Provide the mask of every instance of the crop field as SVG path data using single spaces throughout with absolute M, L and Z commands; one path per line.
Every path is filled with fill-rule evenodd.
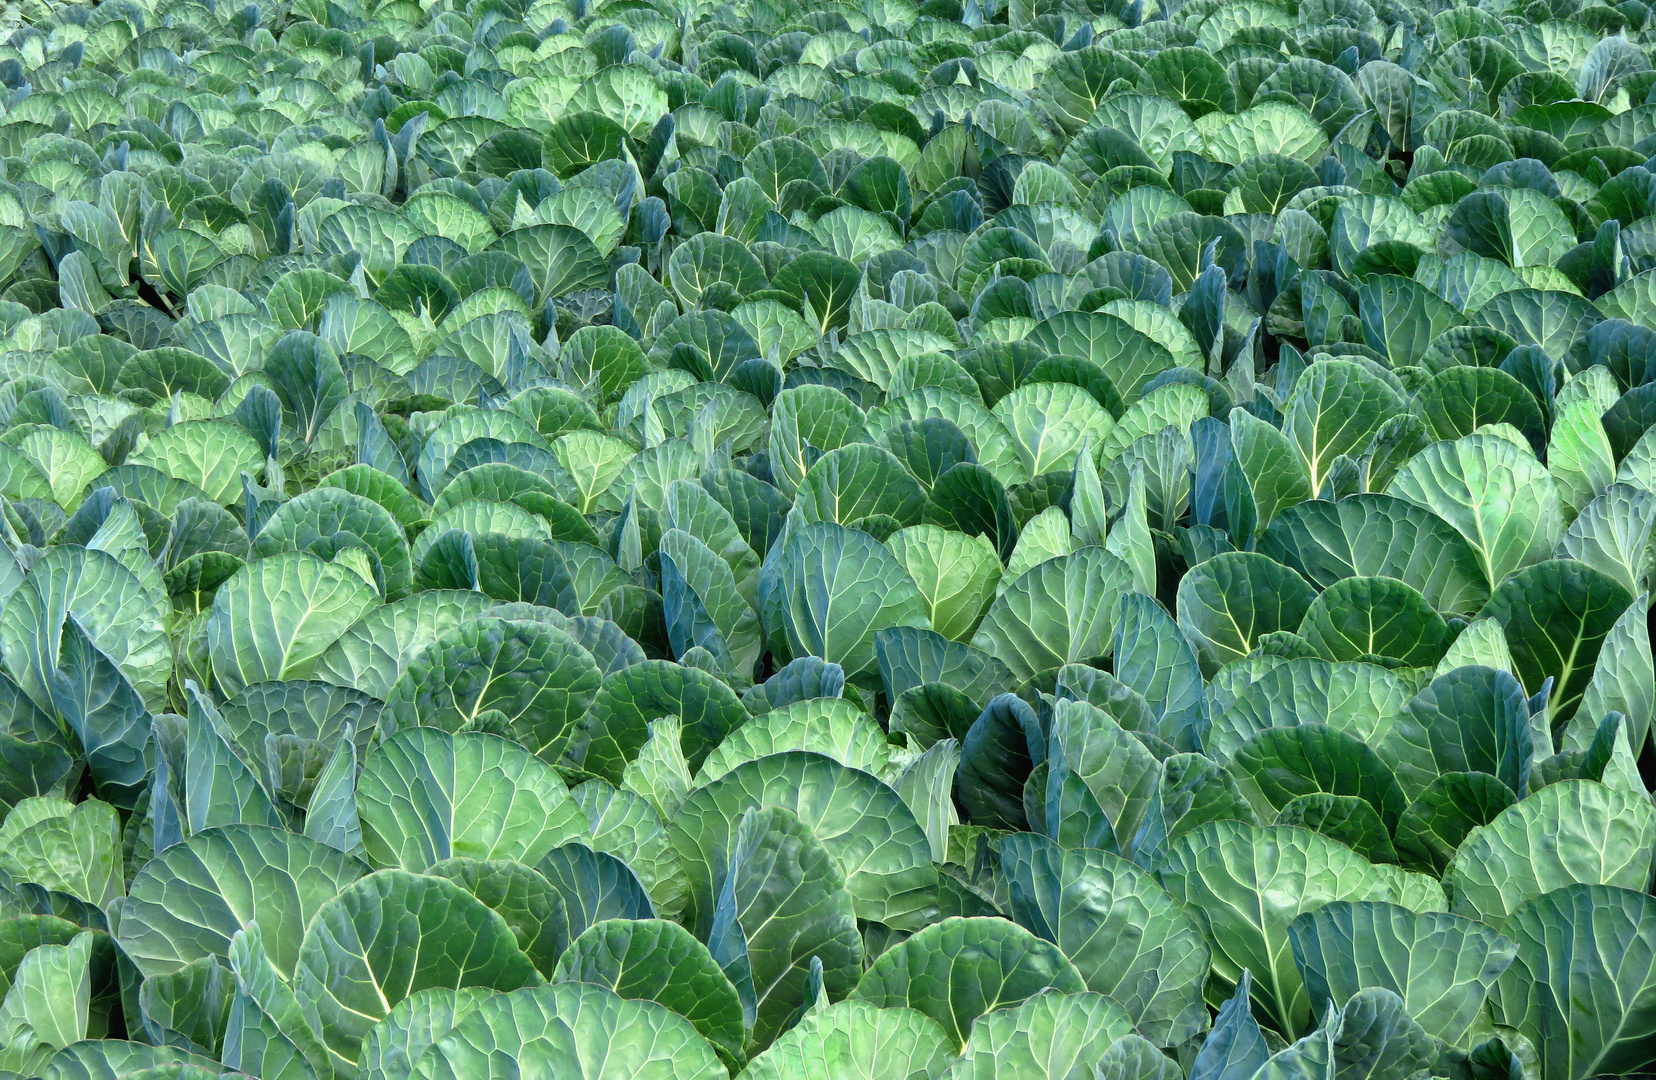
M 1650 638 L 1656 496 L 1656 13 L 1643 2 L 1363 0 L 259 0 L 11 1 L 0 14 L 0 1080 L 1567 1080 L 1656 1075 L 1656 675 Z

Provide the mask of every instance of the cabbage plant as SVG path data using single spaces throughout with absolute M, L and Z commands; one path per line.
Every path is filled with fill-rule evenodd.
M 1656 1070 L 1656 675 L 1649 633 L 1656 511 L 1656 81 L 1644 0 L 732 0 L 104 0 L 17 0 L 0 13 L 0 1080 L 1587 1080 Z

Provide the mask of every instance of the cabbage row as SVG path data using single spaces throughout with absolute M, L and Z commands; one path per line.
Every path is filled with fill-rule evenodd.
M 1656 1069 L 1656 809 L 1649 790 L 1656 683 L 1648 628 L 1656 520 L 1656 87 L 1642 0 L 1443 6 L 1403 0 L 864 0 L 691 0 L 299 0 L 241 8 L 189 0 L 23 1 L 0 19 L 0 1079 L 515 1080 L 1580 1080 Z

